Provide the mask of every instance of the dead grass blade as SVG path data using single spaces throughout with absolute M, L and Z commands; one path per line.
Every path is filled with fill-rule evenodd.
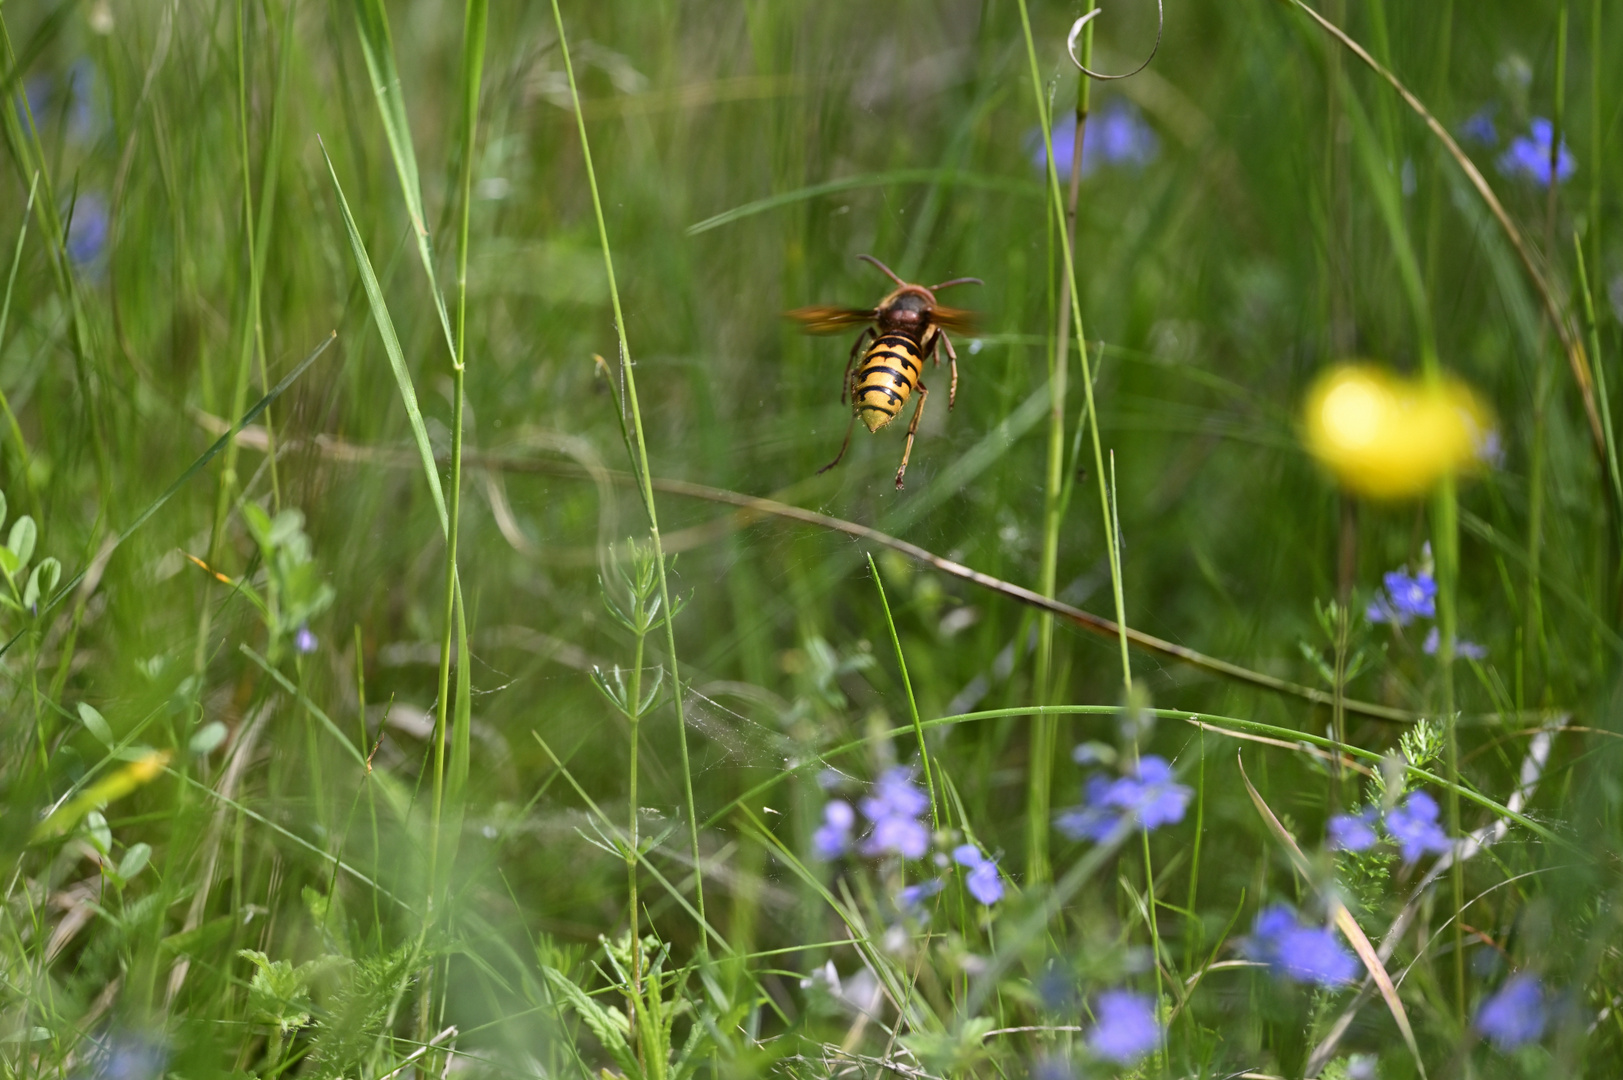
M 1408 1047 L 1423 1080 L 1426 1074 L 1415 1037 L 1404 1007 L 1388 972 L 1367 936 L 1344 904 L 1335 895 L 1321 892 L 1334 922 L 1351 945 L 1375 982 Z M 1242 757 L 1237 751 L 1237 764 L 1248 793 L 1260 815 L 1291 856 L 1295 868 L 1307 882 L 1317 888 L 1310 864 L 1294 838 L 1262 798 L 1246 774 Z

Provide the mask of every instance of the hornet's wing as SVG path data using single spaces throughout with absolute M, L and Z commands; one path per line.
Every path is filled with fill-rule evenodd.
M 873 322 L 877 314 L 875 310 L 832 306 L 808 306 L 783 313 L 785 317 L 799 322 L 804 332 L 811 334 L 834 334 L 850 327 Z

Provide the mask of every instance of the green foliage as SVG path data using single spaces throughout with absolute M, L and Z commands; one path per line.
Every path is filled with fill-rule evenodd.
M 1171 7 L 1155 62 L 1130 80 L 1081 84 L 1064 49 L 1076 10 L 1058 3 L 697 3 L 137 4 L 0 4 L 0 237 L 0 710 L 0 1072 L 35 1077 L 734 1079 L 785 1077 L 1419 1076 L 1602 1076 L 1623 1054 L 1623 939 L 1613 912 L 1623 839 L 1617 708 L 1623 637 L 1614 420 L 1623 342 L 1617 102 L 1623 19 L 1597 4 L 1315 5 L 1414 92 L 1436 125 L 1292 3 Z M 1358 502 L 1336 491 L 1298 443 L 1302 393 L 1329 364 L 1350 358 L 1460 377 L 1495 409 L 1484 465 L 1425 502 Z M 850 417 L 836 383 L 852 339 L 803 337 L 777 313 L 811 303 L 869 308 L 894 286 L 855 255 L 873 253 L 908 280 L 985 279 L 941 299 L 977 311 L 977 334 L 954 335 L 962 384 L 952 409 L 935 368 L 902 493 L 892 483 L 907 424 L 856 433 L 840 466 L 824 472 Z M 1332 925 L 1340 901 L 1383 955 L 1418 1045 L 1412 1058 L 1381 994 L 1299 982 L 1255 963 L 1257 914 L 1286 903 L 1306 932 Z M 1441 807 L 1437 831 L 1480 838 L 1441 874 L 1436 835 L 1409 866 L 1388 833 L 1366 852 L 1330 850 L 1332 814 L 1398 810 L 1422 790 Z M 1132 796 L 1152 758 L 1190 789 L 1182 817 L 1147 831 L 1055 827 L 1055 815 Z M 1101 70 L 1127 71 L 1155 37 L 1151 4 L 1092 20 L 1076 42 Z M 1546 1025 L 1524 1045 L 1503 1050 L 1476 1018 L 1517 975 L 1540 980 Z M 1100 1041 L 1101 995 L 1117 989 L 1154 1003 L 1161 1038 L 1116 1063 Z M 1080 102 L 1090 109 L 1072 252 L 1079 306 L 1067 309 L 1066 143 Z M 1436 583 L 1436 616 L 1364 617 L 1395 569 Z M 1570 178 L 1546 187 L 1525 145 L 1545 119 L 1574 161 Z M 934 804 L 915 818 L 874 803 L 881 777 L 903 776 Z M 1439 133 L 1447 133 L 1503 207 L 1496 213 Z M 877 842 L 876 818 L 925 854 Z M 1461 659 L 1447 670 L 1436 653 L 1450 627 Z M 1046 171 L 1039 108 L 1062 167 Z

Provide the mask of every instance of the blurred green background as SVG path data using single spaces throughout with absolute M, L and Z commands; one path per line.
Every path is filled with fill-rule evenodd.
M 472 172 L 461 571 L 471 654 L 471 751 L 454 912 L 407 963 L 421 914 L 388 897 L 421 896 L 446 549 L 321 152 L 324 145 L 377 271 L 436 450 L 450 448 L 451 370 L 348 3 L 81 0 L 4 6 L 7 151 L 0 229 L 21 251 L 0 346 L 0 474 L 10 513 L 39 523 L 38 554 L 93 573 L 47 615 L 8 611 L 7 835 L 6 1062 L 19 1075 L 69 1075 L 93 1030 L 165 1030 L 174 1069 L 383 1076 L 423 1037 L 419 995 L 465 1031 L 463 1068 L 527 1075 L 579 1067 L 532 968 L 539 950 L 596 987 L 580 957 L 626 929 L 625 871 L 535 736 L 556 750 L 584 790 L 624 821 L 628 727 L 592 686 L 590 670 L 631 664 L 630 640 L 599 600 L 646 527 L 615 408 L 616 329 L 552 10 L 523 2 L 492 6 Z M 1338 596 L 1338 553 L 1350 554 L 1355 617 L 1390 569 L 1420 566 L 1438 525 L 1427 501 L 1349 508 L 1297 443 L 1295 412 L 1308 383 L 1333 361 L 1360 356 L 1417 371 L 1428 324 L 1442 363 L 1493 402 L 1504 457 L 1460 486 L 1459 632 L 1487 654 L 1455 668 L 1465 780 L 1502 803 L 1515 787 L 1528 729 L 1568 723 L 1534 802 L 1540 820 L 1581 840 L 1583 861 L 1524 832 L 1469 868 L 1470 894 L 1537 868 L 1471 918 L 1493 954 L 1569 988 L 1573 1018 L 1536 1058 L 1470 1051 L 1490 1075 L 1605 1075 L 1623 1028 L 1594 1021 L 1616 990 L 1617 787 L 1608 740 L 1619 649 L 1618 516 L 1566 357 L 1511 246 L 1442 144 L 1385 84 L 1287 3 L 1169 4 L 1159 54 L 1141 75 L 1095 86 L 1077 221 L 1077 272 L 1104 447 L 1113 457 L 1130 625 L 1245 667 L 1314 687 L 1333 646 L 1314 608 Z M 1063 267 L 1018 5 L 1010 2 L 599 2 L 564 5 L 655 476 L 772 498 L 878 529 L 1005 581 L 1036 588 L 1042 572 L 1050 375 Z M 727 976 L 758 991 L 748 1030 L 840 1042 L 847 1026 L 803 1010 L 797 979 L 838 952 L 804 947 L 846 933 L 728 803 L 767 779 L 911 715 L 865 552 L 875 551 L 921 716 L 1035 704 L 1032 610 L 845 535 L 665 492 L 658 505 L 670 570 L 695 793 L 712 923 L 739 954 L 779 948 Z M 1323 9 L 1417 92 L 1485 174 L 1615 387 L 1623 263 L 1615 242 L 1620 21 L 1587 4 L 1327 2 Z M 873 253 L 909 280 L 985 279 L 943 298 L 981 312 L 981 337 L 961 341 L 958 407 L 933 394 L 903 492 L 892 487 L 903 425 L 857 435 L 843 464 L 819 476 L 845 429 L 838 382 L 849 339 L 802 337 L 780 312 L 815 302 L 869 307 L 890 285 L 856 254 Z M 1307 903 L 1233 771 L 1230 740 L 1166 719 L 1143 741 L 1201 784 L 1200 880 L 1190 888 L 1192 820 L 1120 855 L 1123 882 L 1151 857 L 1169 877 L 1159 935 L 1186 977 L 1269 896 Z M 454 284 L 463 13 L 453 4 L 414 0 L 387 8 L 440 282 Z M 1297 1073 L 1328 1008 L 1213 975 L 1154 1068 L 1175 1076 Z M 115 854 L 149 843 L 152 868 L 110 896 L 72 846 L 28 844 L 32 823 L 80 780 L 113 767 L 77 704 L 96 708 L 115 737 L 177 751 L 172 774 L 105 808 Z M 999 717 L 931 735 L 976 836 L 1026 894 L 1029 717 Z M 1061 473 L 1075 485 L 1057 531 L 1057 595 L 1102 616 L 1115 610 L 1072 342 Z M 1330 710 L 1137 651 L 1133 666 L 1152 702 L 1325 735 Z M 1420 638 L 1354 619 L 1351 696 L 1438 718 L 1442 675 Z M 656 866 L 688 880 L 683 780 L 668 677 L 643 733 L 640 803 Z M 1143 899 L 1104 873 L 1042 937 L 1087 980 L 1119 969 Z M 276 1056 L 240 948 L 300 962 L 343 954 L 368 977 L 313 975 L 317 1017 Z M 1252 780 L 1300 837 L 1316 839 L 1333 804 L 1325 765 L 1281 744 L 1246 748 Z M 1451 957 L 1426 952 L 1406 992 L 1434 1075 L 1461 1075 Z M 217 457 L 108 558 L 97 553 L 332 330 L 338 339 L 259 420 L 232 463 Z M 1115 643 L 1059 626 L 1051 702 L 1118 705 L 1122 686 Z M 1066 130 L 1078 89 L 1063 43 L 1078 6 L 1034 0 L 1031 15 L 1042 94 Z M 813 766 L 745 803 L 790 851 L 805 855 L 823 803 Z M 1153 4 L 1112 5 L 1097 21 L 1096 67 L 1128 71 L 1156 41 Z M 1575 167 L 1552 188 L 1515 157 L 1535 118 L 1556 118 Z M 1118 738 L 1110 716 L 1060 718 L 1053 806 L 1078 799 L 1072 743 Z M 1346 1037 L 1397 1076 L 1412 1068 L 1377 998 Z M 684 963 L 701 947 L 694 921 L 646 879 L 645 917 Z M 825 759 L 853 784 L 914 753 L 910 737 Z M 966 1069 L 1018 1074 L 1047 1052 L 1036 1035 Z M 1362 908 L 1383 928 L 1406 892 L 1379 871 Z M 1352 716 L 1348 741 L 1384 754 L 1403 726 Z M 1000 1005 L 1000 1027 L 1032 1023 L 1033 966 Z M 303 513 L 275 537 L 255 535 L 243 503 Z M 764 1041 L 715 1072 L 755 1073 L 789 1051 Z M 346 1059 L 329 1040 L 388 1028 L 400 1037 Z M 71 902 L 94 894 L 100 907 L 48 948 Z M 1597 326 L 1584 321 L 1574 237 L 1586 258 Z M 283 598 L 278 624 L 231 581 Z M 1056 873 L 1080 848 L 1055 838 Z

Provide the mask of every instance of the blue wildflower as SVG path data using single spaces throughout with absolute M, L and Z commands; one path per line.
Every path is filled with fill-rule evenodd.
M 894 853 L 909 859 L 918 858 L 925 854 L 929 844 L 929 831 L 919 818 L 929 807 L 929 797 L 912 782 L 912 769 L 896 767 L 886 771 L 875 784 L 875 793 L 861 802 L 861 810 L 874 827 L 863 848 L 866 855 Z
M 1480 1005 L 1472 1025 L 1502 1051 L 1510 1051 L 1521 1044 L 1541 1038 L 1547 1021 L 1544 994 L 1538 979 L 1529 974 L 1518 974 L 1510 978 L 1499 991 Z
M 1056 827 L 1074 839 L 1105 840 L 1123 819 L 1132 818 L 1142 829 L 1149 830 L 1182 821 L 1192 794 L 1191 788 L 1174 782 L 1171 765 L 1158 755 L 1146 755 L 1139 762 L 1136 774 L 1108 781 L 1098 776 L 1090 777 L 1085 788 L 1086 806 L 1069 809 L 1056 817 Z
M 1328 845 L 1335 850 L 1363 851 L 1373 846 L 1378 840 L 1373 826 L 1376 816 L 1376 808 L 1370 807 L 1356 815 L 1340 814 L 1332 816 L 1327 827 Z
M 1546 118 L 1533 118 L 1530 124 L 1530 133 L 1512 139 L 1507 149 L 1498 159 L 1499 170 L 1508 176 L 1530 180 L 1540 186 L 1549 187 L 1552 182 L 1551 160 L 1554 137 L 1553 123 Z M 1553 181 L 1559 183 L 1570 179 L 1576 169 L 1575 159 L 1564 141 L 1555 150 Z
M 1426 573 L 1410 576 L 1395 570 L 1384 575 L 1383 582 L 1394 609 L 1404 616 L 1435 618 L 1435 601 L 1437 585 L 1433 577 Z
M 81 58 L 73 63 L 65 78 L 69 100 L 69 113 L 67 119 L 67 130 L 71 138 L 82 143 L 91 142 L 98 138 L 108 125 L 107 112 L 102 103 L 97 70 L 89 59 Z
M 307 655 L 316 651 L 319 645 L 319 641 L 316 635 L 305 625 L 301 625 L 295 635 L 294 640 L 294 647 L 299 653 Z
M 824 823 L 813 833 L 813 848 L 818 857 L 825 860 L 831 860 L 845 853 L 849 846 L 856 814 L 850 804 L 842 800 L 831 800 L 823 809 Z
M 1491 106 L 1484 106 L 1465 120 L 1460 126 L 1459 131 L 1462 137 L 1469 141 L 1486 146 L 1497 145 L 1497 133 L 1493 118 L 1493 110 Z
M 1038 1060 L 1032 1068 L 1031 1073 L 1032 1080 L 1075 1080 L 1075 1072 L 1063 1057 L 1046 1057 Z
M 998 902 L 1004 894 L 1004 887 L 994 859 L 987 859 L 975 845 L 966 843 L 954 848 L 953 859 L 968 870 L 965 880 L 965 886 L 973 897 L 983 905 L 990 906 Z
M 1089 1049 L 1099 1057 L 1122 1065 L 1131 1064 L 1155 1049 L 1162 1037 L 1162 1027 L 1156 1015 L 1154 1003 L 1149 996 L 1121 990 L 1106 991 L 1099 997 L 1094 1010 L 1097 1023 L 1088 1040 Z
M 1245 951 L 1253 959 L 1267 964 L 1277 973 L 1299 982 L 1310 982 L 1325 986 L 1338 986 L 1350 982 L 1358 972 L 1357 960 L 1328 929 L 1303 925 L 1289 907 L 1281 903 L 1262 910 L 1255 921 L 1252 934 L 1245 943 Z
M 82 193 L 74 202 L 66 240 L 66 249 L 70 259 L 77 266 L 84 267 L 95 262 L 103 253 L 109 234 L 109 213 L 105 200 L 93 193 Z
M 1480 661 L 1485 659 L 1487 655 L 1486 648 L 1476 643 L 1459 638 L 1455 643 L 1454 651 L 1457 658 Z M 1422 644 L 1423 651 L 1428 655 L 1435 655 L 1440 647 L 1440 634 L 1438 628 L 1433 626 Z
M 921 910 L 924 902 L 941 891 L 945 884 L 939 878 L 903 888 L 898 895 L 898 905 L 904 910 L 915 913 Z
M 109 1036 L 104 1044 L 105 1055 L 99 1063 L 93 1067 L 92 1075 L 101 1080 L 155 1080 L 163 1074 L 168 1060 L 168 1052 L 162 1043 L 143 1035 L 120 1033 Z
M 1402 805 L 1388 812 L 1383 823 L 1388 834 L 1399 846 L 1405 863 L 1413 863 L 1426 853 L 1440 854 L 1451 849 L 1451 843 L 1445 831 L 1438 823 L 1439 809 L 1435 800 L 1425 792 L 1417 791 L 1410 794 Z
M 49 108 L 52 96 L 52 84 L 49 76 L 40 74 L 30 76 L 24 80 L 22 90 L 16 102 L 16 114 L 20 123 L 27 124 L 29 115 L 33 117 L 36 124 L 41 123 L 44 115 Z
M 1067 809 L 1056 815 L 1055 826 L 1063 833 L 1073 839 L 1088 839 L 1099 843 L 1109 838 L 1122 819 L 1121 813 L 1106 802 L 1113 784 L 1102 776 L 1094 775 L 1086 781 L 1084 791 L 1084 805 Z
M 1084 129 L 1081 166 L 1083 176 L 1091 175 L 1100 165 L 1142 168 L 1155 160 L 1159 153 L 1159 139 L 1135 105 L 1124 99 L 1113 97 L 1090 115 Z M 1072 113 L 1062 112 L 1051 133 L 1056 167 L 1061 179 L 1070 177 L 1075 149 L 1075 127 Z M 1027 142 L 1034 168 L 1046 171 L 1047 159 L 1040 128 L 1028 133 Z

